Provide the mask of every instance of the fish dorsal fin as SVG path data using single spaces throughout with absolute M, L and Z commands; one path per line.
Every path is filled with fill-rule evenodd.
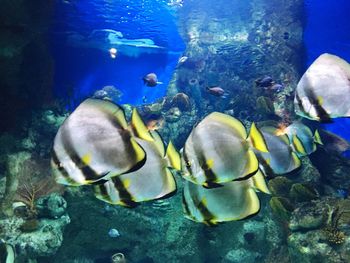
M 294 134 L 292 137 L 292 144 L 294 147 L 294 148 L 297 152 L 298 153 L 303 155 L 307 155 L 307 153 L 303 144 L 297 135 Z
M 241 121 L 238 120 L 229 115 L 217 112 L 214 112 L 207 116 L 227 125 L 235 130 L 242 138 L 246 138 L 247 137 L 247 133 L 245 128 Z
M 153 137 L 152 136 L 145 125 L 135 107 L 132 112 L 131 127 L 134 134 L 136 136 L 144 140 L 149 141 L 154 141 Z
M 253 175 L 252 179 L 254 188 L 255 188 L 260 191 L 267 194 L 270 194 L 270 192 L 267 186 L 265 179 L 265 177 L 260 169 L 259 169 L 257 173 L 254 175 Z
M 92 105 L 101 109 L 106 114 L 114 116 L 117 120 L 119 124 L 122 128 L 127 129 L 127 123 L 125 115 L 124 109 L 118 105 L 110 101 L 99 99 L 92 99 L 90 98 L 83 102 Z
M 248 138 L 254 148 L 262 152 L 268 152 L 268 149 L 264 138 L 262 134 L 258 128 L 256 126 L 254 122 L 253 121 L 250 131 L 249 136 Z
M 314 138 L 314 142 L 318 144 L 323 145 L 323 143 L 320 136 L 319 132 L 316 128 L 313 138 Z
M 154 143 L 158 151 L 163 158 L 165 155 L 165 146 L 163 141 L 160 135 L 157 131 L 152 131 L 150 132 L 154 140 Z
M 170 141 L 167 147 L 166 152 L 166 156 L 169 161 L 171 167 L 179 171 L 181 170 L 181 158 L 179 153 L 176 149 L 171 141 Z

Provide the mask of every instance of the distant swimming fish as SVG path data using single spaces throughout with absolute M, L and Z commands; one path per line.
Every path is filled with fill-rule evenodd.
M 206 90 L 207 90 L 209 94 L 219 97 L 224 97 L 222 98 L 227 97 L 225 96 L 229 94 L 225 92 L 225 90 L 218 86 L 209 86 L 211 87 L 207 87 Z
M 91 184 L 103 179 L 107 179 L 121 174 L 139 169 L 144 163 L 146 159 L 146 154 L 142 147 L 136 141 L 133 135 L 147 140 L 153 140 L 136 111 L 134 109 L 132 120 L 132 125 L 133 134 L 128 128 L 123 109 L 109 101 L 93 99 L 87 99 L 77 107 L 75 111 L 66 119 L 59 129 L 55 137 L 51 163 L 53 169 L 53 173 L 58 183 L 69 185 L 78 185 Z
M 236 220 L 240 220 L 258 213 L 260 206 L 260 202 L 255 190 L 258 190 L 263 192 L 269 194 L 264 177 L 260 171 L 249 179 L 240 181 L 234 181 L 226 183 L 221 187 L 208 189 L 189 181 L 185 181 L 183 193 L 183 210 L 186 218 L 209 225 L 214 225 L 221 222 Z
M 255 82 L 258 87 L 262 87 L 265 88 L 270 87 L 274 84 L 274 80 L 269 76 L 265 76 L 256 80 L 255 81 Z
M 257 172 L 258 168 L 258 161 L 254 152 L 251 148 L 252 147 L 262 151 L 267 152 L 267 148 L 263 138 L 259 130 L 253 124 L 248 138 L 245 128 L 240 121 L 228 115 L 216 112 L 209 115 L 205 118 L 194 128 L 186 141 L 182 154 L 183 170 L 182 176 L 187 180 L 206 187 L 212 187 L 216 185 L 234 180 L 240 180 L 245 179 Z
M 146 75 L 142 78 L 143 80 L 145 85 L 149 87 L 154 87 L 158 85 L 159 84 L 163 84 L 163 83 L 158 81 L 157 75 L 154 73 L 150 73 Z
M 325 53 L 316 59 L 304 74 L 300 80 L 297 87 L 294 101 L 296 114 L 313 120 L 329 122 L 331 118 L 342 117 L 350 117 L 350 65 L 344 60 L 339 57 Z
M 112 178 L 112 179 L 102 184 L 95 186 L 95 196 L 99 199 L 109 203 L 114 204 L 131 207 L 136 206 L 138 202 L 153 200 L 167 196 L 176 191 L 176 182 L 169 168 L 172 167 L 180 170 L 180 157 L 171 144 L 168 147 L 166 152 L 165 150 L 163 142 L 157 132 L 151 132 L 154 139 L 153 142 L 137 139 L 137 141 L 143 148 L 146 151 L 147 159 L 144 165 L 139 170 Z

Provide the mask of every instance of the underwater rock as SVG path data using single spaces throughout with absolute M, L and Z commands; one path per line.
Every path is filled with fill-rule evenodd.
M 224 260 L 223 259 L 222 263 L 232 263 L 251 262 L 257 262 L 261 256 L 259 253 L 249 250 L 247 250 L 243 248 L 238 248 L 240 249 L 235 249 L 231 250 L 226 254 Z
M 271 193 L 275 196 L 289 197 L 288 196 L 293 182 L 284 176 L 278 176 L 268 181 L 268 187 Z
M 121 91 L 114 86 L 112 85 L 108 85 L 110 86 L 106 86 L 101 89 L 96 91 L 93 95 L 92 98 L 110 100 L 114 102 L 114 103 L 118 103 L 120 100 L 123 94 Z
M 173 123 L 178 121 L 180 119 L 181 113 L 180 109 L 178 107 L 174 107 L 172 108 L 165 114 L 165 118 L 167 122 Z
M 289 195 L 291 199 L 297 202 L 304 202 L 312 200 L 317 198 L 318 197 L 318 193 L 317 192 L 311 185 L 303 183 L 296 183 L 292 185 Z
M 294 232 L 288 237 L 288 241 L 289 251 L 293 262 L 311 263 L 315 262 L 320 263 L 342 263 L 349 262 L 345 258 L 349 259 L 349 252 L 350 238 L 347 237 L 341 247 L 337 249 L 330 244 L 326 242 L 326 237 L 322 230 L 314 230 L 306 232 Z
M 65 199 L 59 194 L 55 193 L 53 193 L 48 196 L 45 196 L 38 199 L 36 203 L 36 208 L 38 212 L 38 216 L 41 217 L 47 218 L 51 218 L 55 219 L 60 217 L 66 213 L 67 203 Z
M 187 111 L 191 109 L 191 103 L 189 97 L 184 93 L 178 93 L 172 98 L 171 103 L 171 107 L 176 107 L 180 109 L 182 111 Z
M 326 221 L 327 209 L 322 203 L 318 202 L 307 202 L 309 203 L 304 203 L 300 206 L 295 209 L 292 213 L 289 224 L 289 227 L 292 231 L 307 230 L 320 228 Z
M 53 255 L 55 254 L 61 245 L 63 240 L 63 232 L 66 225 L 70 223 L 70 219 L 68 215 L 64 215 L 57 219 L 44 219 L 33 221 L 27 221 L 27 224 L 22 218 L 16 217 L 0 220 L 0 226 L 2 238 L 3 238 L 10 244 L 16 248 L 17 258 L 18 262 L 25 262 L 24 260 L 30 259 L 34 260 L 39 257 L 43 257 Z

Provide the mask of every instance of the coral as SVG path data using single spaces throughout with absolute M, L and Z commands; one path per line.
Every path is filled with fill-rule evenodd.
M 287 197 L 290 191 L 292 185 L 292 181 L 287 178 L 283 176 L 277 176 L 269 181 L 268 183 L 268 187 L 270 191 L 273 195 L 278 196 Z
M 15 199 L 22 202 L 27 205 L 29 218 L 35 218 L 37 215 L 37 211 L 35 202 L 37 201 L 39 197 L 47 195 L 53 192 L 59 192 L 63 190 L 63 187 L 57 184 L 54 179 L 50 174 L 49 169 L 49 163 L 32 156 L 31 159 L 28 159 L 22 163 L 22 165 L 18 173 L 18 177 L 19 185 L 17 190 Z
M 178 93 L 172 98 L 171 103 L 171 107 L 177 107 L 182 111 L 187 111 L 191 109 L 191 103 L 189 97 L 184 93 Z
M 112 259 L 112 263 L 126 263 L 126 261 L 125 257 L 123 253 L 117 253 L 113 255 L 111 259 Z
M 311 186 L 307 184 L 303 183 L 296 183 L 291 186 L 290 194 L 289 194 L 292 200 L 294 200 L 298 202 L 303 202 L 312 200 L 317 198 L 318 196 L 318 194 L 315 189 Z
M 291 213 L 293 210 L 294 209 L 292 205 L 288 200 L 288 199 L 281 197 L 272 197 L 269 203 L 272 210 L 277 217 L 282 220 L 289 220 Z
M 48 196 L 45 196 L 38 199 L 36 203 L 36 208 L 38 212 L 38 216 L 40 217 L 51 218 L 58 218 L 60 217 L 66 212 L 67 204 L 66 200 L 60 195 L 57 193 L 53 193 Z
M 328 243 L 336 245 L 339 245 L 344 243 L 346 239 L 345 233 L 341 231 L 336 228 L 330 226 L 323 228 L 323 232 L 326 237 Z

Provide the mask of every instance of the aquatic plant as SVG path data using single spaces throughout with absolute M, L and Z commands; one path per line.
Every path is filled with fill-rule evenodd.
M 271 208 L 274 213 L 278 218 L 283 220 L 286 221 L 290 219 L 291 213 L 294 209 L 293 205 L 291 204 L 287 198 L 279 197 L 272 197 L 269 203 Z

